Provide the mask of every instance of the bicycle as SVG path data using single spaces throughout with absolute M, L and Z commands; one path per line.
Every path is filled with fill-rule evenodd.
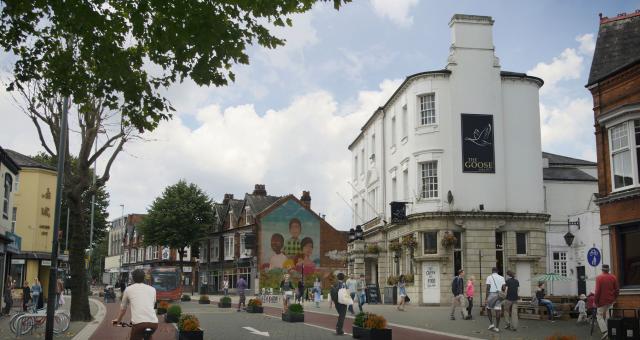
M 41 309 L 34 313 L 28 313 L 22 312 L 15 315 L 10 321 L 10 328 L 13 333 L 17 335 L 24 335 L 31 332 L 35 328 L 40 327 L 45 324 L 47 318 L 45 309 Z M 70 325 L 70 315 L 65 311 L 56 311 L 54 317 L 53 334 L 59 334 L 67 331 Z
M 151 328 L 146 328 L 144 329 L 143 338 L 145 340 L 150 340 L 152 335 L 152 334 L 156 331 Z M 119 327 L 131 327 L 131 329 L 134 325 L 130 322 L 126 323 L 127 322 L 119 322 L 115 323 L 114 321 L 113 325 Z

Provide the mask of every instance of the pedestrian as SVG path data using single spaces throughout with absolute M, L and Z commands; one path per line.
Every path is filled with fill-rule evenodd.
M 287 310 L 290 300 L 293 296 L 293 294 L 294 288 L 292 282 L 290 280 L 290 275 L 286 273 L 283 277 L 283 279 L 280 284 L 281 291 L 283 292 L 283 312 L 284 314 Z
M 224 276 L 223 283 L 223 288 L 224 296 L 226 296 L 228 295 L 229 285 L 229 280 L 227 276 Z
M 574 308 L 575 311 L 576 309 L 579 313 L 577 323 L 587 322 L 586 304 L 585 302 L 586 298 L 586 294 L 582 294 L 579 296 L 579 300 Z
M 587 295 L 586 306 L 588 315 L 590 315 L 595 316 L 597 312 L 597 307 L 595 303 L 595 294 L 594 292 L 590 292 L 588 296 Z
M 320 305 L 322 294 L 321 283 L 319 277 L 316 277 L 315 280 L 313 290 L 314 297 L 314 301 L 317 309 L 318 308 L 320 307 L 319 303 Z
M 503 276 L 499 275 L 497 267 L 492 267 L 492 274 L 487 277 L 486 282 L 486 307 L 490 325 L 488 329 L 499 333 L 499 325 L 501 316 L 502 306 L 501 306 L 503 298 L 501 296 L 500 292 L 504 292 L 505 286 L 505 280 Z M 492 313 L 495 312 L 495 322 L 494 324 Z
M 122 280 L 121 280 L 119 285 L 121 293 L 121 300 L 123 299 L 125 288 L 126 290 L 126 284 L 124 279 Z
M 10 275 L 5 283 L 4 291 L 4 295 L 3 297 L 5 304 L 3 311 L 2 309 L 2 314 L 8 315 L 10 314 L 10 310 L 12 306 L 13 301 L 12 300 L 12 290 L 14 285 L 13 285 L 11 276 Z
M 304 283 L 302 279 L 300 279 L 297 284 L 296 301 L 298 303 L 303 303 L 304 285 Z
M 619 287 L 617 278 L 609 273 L 609 265 L 603 263 L 602 268 L 602 273 L 596 277 L 595 290 L 595 302 L 597 309 L 597 321 L 602 334 L 602 340 L 608 337 L 607 325 L 606 321 L 610 310 L 612 306 L 619 294 Z
M 355 275 L 352 273 L 349 278 L 346 282 L 346 285 L 352 300 L 356 298 L 355 297 L 357 292 L 357 280 L 355 279 Z M 348 308 L 349 312 L 353 315 L 355 315 L 353 305 L 349 305 Z
M 344 283 L 345 275 L 342 273 L 338 273 L 337 277 L 337 281 L 330 291 L 331 299 L 335 305 L 336 310 L 338 314 L 338 317 L 336 327 L 336 335 L 343 335 L 344 333 L 343 328 L 344 322 L 346 315 L 347 309 L 347 305 L 339 303 L 338 294 L 341 288 L 346 288 L 346 284 Z
M 536 298 L 538 301 L 538 305 L 547 307 L 546 308 L 548 313 L 548 318 L 551 322 L 555 322 L 553 318 L 555 314 L 555 310 L 552 302 L 549 300 L 545 298 L 546 293 L 545 286 L 545 282 L 541 281 L 538 283 L 538 287 L 536 291 Z
M 518 294 L 519 286 L 519 281 L 515 277 L 515 273 L 509 269 L 507 272 L 508 279 L 506 281 L 506 297 L 504 301 L 504 313 L 506 324 L 505 328 L 513 331 L 517 331 L 518 325 L 518 313 L 517 302 L 519 298 Z
M 400 277 L 397 284 L 398 290 L 399 300 L 397 308 L 400 311 L 404 311 L 405 300 L 407 295 L 406 290 L 406 284 L 404 275 L 400 275 Z
M 463 319 L 468 319 L 468 312 L 466 308 L 466 300 L 464 296 L 464 269 L 459 269 L 456 276 L 454 278 L 451 285 L 452 295 L 453 293 L 450 319 L 455 321 L 455 312 L 457 306 L 461 307 L 461 313 Z
M 476 277 L 472 276 L 468 279 L 466 288 L 467 306 L 467 317 L 470 321 L 472 318 L 472 309 L 473 305 L 474 289 L 474 284 L 475 278 Z
M 245 296 L 245 291 L 247 288 L 247 283 L 243 276 L 239 276 L 236 286 L 239 299 L 237 310 L 239 312 L 242 310 L 241 307 L 246 308 L 245 301 L 246 297 Z
M 56 310 L 60 307 L 61 303 L 60 303 L 62 298 L 62 294 L 64 290 L 64 286 L 63 282 L 59 277 L 56 282 L 56 295 L 55 308 Z
M 37 311 L 40 299 L 40 296 L 42 292 L 42 288 L 39 281 L 37 277 L 36 277 L 33 284 L 31 288 L 32 300 L 32 311 L 35 313 Z
M 133 284 L 126 288 L 117 318 L 112 320 L 112 324 L 116 325 L 121 322 L 126 313 L 129 306 L 131 307 L 130 320 L 132 324 L 131 330 L 128 339 L 133 340 L 143 340 L 145 331 L 148 328 L 152 330 L 152 333 L 156 331 L 158 327 L 158 319 L 154 307 L 156 303 L 156 289 L 151 286 L 144 283 L 145 273 L 142 269 L 137 269 L 132 272 Z
M 26 312 L 27 310 L 28 304 L 30 300 L 31 302 L 31 290 L 28 281 L 25 280 L 22 288 L 23 296 L 23 312 Z
M 363 274 L 360 274 L 360 278 L 357 282 L 357 291 L 358 303 L 359 311 L 363 313 L 363 306 L 366 302 L 366 283 L 365 278 Z

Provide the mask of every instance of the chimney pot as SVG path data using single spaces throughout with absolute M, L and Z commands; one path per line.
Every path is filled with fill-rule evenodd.
M 253 195 L 260 196 L 265 196 L 267 195 L 266 186 L 263 184 L 255 184 L 254 188 Z
M 234 198 L 234 195 L 233 194 L 225 193 L 223 201 L 223 204 L 227 204 L 229 201 L 230 200 Z
M 310 191 L 303 191 L 300 200 L 303 204 L 303 205 L 309 209 L 310 209 L 311 201 Z

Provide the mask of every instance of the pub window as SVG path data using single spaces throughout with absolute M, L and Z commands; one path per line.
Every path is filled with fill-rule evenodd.
M 425 232 L 423 235 L 424 254 L 437 254 L 437 232 L 433 231 L 435 232 Z
M 619 189 L 628 187 L 633 185 L 632 153 L 631 149 L 633 142 L 630 138 L 630 122 L 624 122 L 609 129 L 610 139 L 610 149 L 613 177 L 613 189 Z
M 554 271 L 554 273 L 559 274 L 566 277 L 567 275 L 567 252 L 553 252 L 552 257 L 552 264 Z
M 438 182 L 438 166 L 437 161 L 430 161 L 426 162 L 420 163 L 421 177 L 422 190 L 421 191 L 421 198 L 428 199 L 437 198 L 439 197 Z
M 10 195 L 12 190 L 13 182 L 12 177 L 9 173 L 5 173 L 4 182 L 4 188 L 3 205 L 2 216 L 3 218 L 8 220 L 9 218 L 9 211 Z
M 496 259 L 496 266 L 498 270 L 499 275 L 504 276 L 504 262 L 503 233 L 501 232 L 495 232 L 495 237 Z
M 435 94 L 431 93 L 429 94 L 422 95 L 418 97 L 420 114 L 420 125 L 429 125 L 436 124 L 435 98 Z
M 621 247 L 619 261 L 619 272 L 621 276 L 622 286 L 631 287 L 640 287 L 640 247 L 637 246 L 640 244 L 640 225 L 634 226 L 627 226 L 620 228 L 620 243 Z
M 516 254 L 521 255 L 526 255 L 527 253 L 527 245 L 526 238 L 527 234 L 523 232 L 516 232 Z
M 459 272 L 457 271 L 463 268 L 463 259 L 462 240 L 462 236 L 461 232 L 453 232 L 454 237 L 456 238 L 456 242 L 454 246 L 454 273 L 455 273 Z

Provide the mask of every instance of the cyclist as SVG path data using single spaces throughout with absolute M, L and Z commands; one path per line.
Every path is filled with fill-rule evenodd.
M 123 294 L 120 312 L 117 318 L 111 321 L 114 325 L 121 322 L 122 317 L 125 315 L 128 305 L 131 305 L 131 323 L 133 324 L 130 335 L 130 340 L 143 340 L 145 329 L 148 328 L 152 329 L 152 334 L 158 327 L 158 320 L 154 308 L 156 297 L 156 290 L 151 286 L 144 284 L 145 272 L 139 268 L 133 271 L 132 276 L 134 283 L 126 288 Z

